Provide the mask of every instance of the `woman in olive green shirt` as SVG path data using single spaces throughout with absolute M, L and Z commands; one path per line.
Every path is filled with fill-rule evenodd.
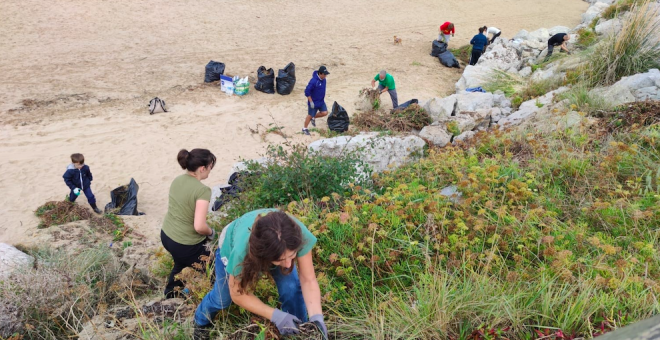
M 181 293 L 174 288 L 184 286 L 183 282 L 175 280 L 175 276 L 185 268 L 201 262 L 200 256 L 209 256 L 210 252 L 205 245 L 208 237 L 212 238 L 215 231 L 206 224 L 206 217 L 211 197 L 211 189 L 200 182 L 207 178 L 216 161 L 216 157 L 207 149 L 194 149 L 189 152 L 183 148 L 178 154 L 177 159 L 180 166 L 187 172 L 174 179 L 171 185 L 169 193 L 168 210 L 163 222 L 161 233 L 161 240 L 164 247 L 172 256 L 174 261 L 174 266 L 169 276 L 167 285 L 164 291 L 166 298 L 176 297 Z

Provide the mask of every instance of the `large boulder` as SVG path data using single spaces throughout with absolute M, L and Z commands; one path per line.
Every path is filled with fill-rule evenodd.
M 505 46 L 504 40 L 497 40 L 479 59 L 477 66 L 496 68 L 504 71 L 517 72 L 522 65 L 521 53 L 513 46 L 509 47 Z
M 421 138 L 416 136 L 396 137 L 384 137 L 380 136 L 376 133 L 365 133 L 355 136 L 342 136 L 331 138 L 318 140 L 309 145 L 310 150 L 316 151 L 325 156 L 338 157 L 350 151 L 357 151 L 362 155 L 362 159 L 371 166 L 374 171 L 378 172 L 386 170 L 392 167 L 397 167 L 415 159 L 419 155 L 421 155 L 423 148 L 426 144 Z
M 470 92 L 466 93 L 456 94 L 456 108 L 455 112 L 474 111 L 480 109 L 488 109 L 493 107 L 494 103 L 493 94 L 491 93 L 475 92 Z
M 565 26 L 555 26 L 551 28 L 548 31 L 550 37 L 556 34 L 563 33 L 569 33 L 571 29 Z
M 491 76 L 492 68 L 478 65 L 469 65 L 466 66 L 462 75 L 455 85 L 456 93 L 461 93 L 467 88 L 469 88 L 481 86 L 487 83 Z
M 449 126 L 454 124 L 458 129 L 458 134 L 468 131 L 472 131 L 477 126 L 477 122 L 473 116 L 473 115 L 466 113 L 459 113 L 454 116 L 448 118 L 439 124 L 447 126 L 447 130 L 450 131 Z
M 24 253 L 13 246 L 5 243 L 0 243 L 0 280 L 8 278 L 14 271 L 18 270 L 23 269 L 32 265 L 34 261 L 33 257 Z
M 582 14 L 582 23 L 588 24 L 592 22 L 594 18 L 600 17 L 600 16 L 605 9 L 609 7 L 609 4 L 601 2 L 596 2 L 589 7 L 586 12 Z
M 498 125 L 506 127 L 509 126 L 518 125 L 538 112 L 542 108 L 548 108 L 553 102 L 554 96 L 569 89 L 566 87 L 562 87 L 553 91 L 549 92 L 543 96 L 523 102 L 517 111 L 506 117 L 499 120 Z
M 532 73 L 532 68 L 529 66 L 525 66 L 527 67 L 522 68 L 518 73 L 520 76 L 524 78 L 529 77 Z
M 532 40 L 535 40 L 539 42 L 544 42 L 546 43 L 550 36 L 549 30 L 545 28 L 541 28 L 529 33 L 532 38 Z
M 636 100 L 638 101 L 653 100 L 655 101 L 660 100 L 660 92 L 658 88 L 659 87 L 651 86 L 650 87 L 646 87 L 636 90 L 632 93 Z
M 444 98 L 433 98 L 429 100 L 424 104 L 422 106 L 425 110 L 431 117 L 433 122 L 445 119 L 453 114 L 456 106 L 456 95 L 451 95 Z
M 446 126 L 442 125 L 433 125 L 424 127 L 420 132 L 418 136 L 429 142 L 435 146 L 439 147 L 443 147 L 450 143 L 452 135 L 447 131 Z
M 522 29 L 512 38 L 515 40 L 524 41 L 529 40 L 533 39 L 532 38 L 530 34 L 527 30 L 523 29 Z
M 660 83 L 660 71 L 657 69 L 652 69 L 647 72 L 624 77 L 614 84 L 608 87 L 593 89 L 590 91 L 592 95 L 600 96 L 606 100 L 609 105 L 616 106 L 638 100 L 644 100 L 644 98 L 653 97 L 655 92 L 652 88 L 657 88 Z
M 620 19 L 616 18 L 611 20 L 603 21 L 599 22 L 599 24 L 595 26 L 595 32 L 600 35 L 618 34 L 622 28 L 622 24 Z

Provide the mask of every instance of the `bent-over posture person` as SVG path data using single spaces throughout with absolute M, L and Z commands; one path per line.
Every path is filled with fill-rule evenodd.
M 316 237 L 295 217 L 276 209 L 261 209 L 247 213 L 227 225 L 220 234 L 215 263 L 216 280 L 212 290 L 205 296 L 195 312 L 194 320 L 195 326 L 194 339 L 208 339 L 213 319 L 220 310 L 228 308 L 232 302 L 249 311 L 272 321 L 283 336 L 299 333 L 298 324 L 309 320 L 315 323 L 327 338 L 327 330 L 323 319 L 320 289 L 316 278 L 311 250 L 317 242 Z M 262 273 L 268 273 L 274 280 L 278 290 L 281 309 L 274 308 L 266 304 L 253 294 L 254 288 Z

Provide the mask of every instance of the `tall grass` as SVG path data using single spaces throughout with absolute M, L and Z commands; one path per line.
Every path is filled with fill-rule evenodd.
M 660 68 L 660 22 L 658 16 L 658 9 L 647 0 L 645 0 L 632 6 L 629 14 L 622 24 L 621 33 L 607 37 L 605 41 L 595 49 L 588 62 L 587 66 L 584 70 L 585 81 L 589 87 L 610 85 L 623 77 L 647 71 L 651 68 Z
M 605 110 L 610 108 L 610 106 L 603 97 L 593 93 L 582 83 L 577 83 L 569 90 L 560 94 L 559 96 L 560 100 L 567 99 L 570 106 L 574 106 L 576 110 L 588 113 L 592 113 L 599 110 Z

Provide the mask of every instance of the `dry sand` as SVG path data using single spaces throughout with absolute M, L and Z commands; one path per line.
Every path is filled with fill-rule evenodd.
M 456 23 L 457 33 L 449 47 L 466 44 L 480 25 L 497 26 L 508 39 L 519 30 L 559 25 L 575 27 L 588 4 L 580 0 L 461 0 L 442 3 L 435 0 L 336 1 L 270 0 L 225 1 L 185 0 L 176 2 L 152 0 L 121 1 L 101 0 L 4 0 L 0 2 L 0 177 L 0 243 L 30 243 L 38 222 L 32 211 L 48 200 L 63 199 L 68 191 L 61 178 L 73 152 L 82 152 L 95 177 L 92 187 L 102 208 L 109 200 L 109 191 L 133 178 L 140 184 L 139 207 L 145 216 L 127 218 L 128 223 L 158 245 L 159 228 L 166 210 L 169 184 L 181 171 L 174 158 L 180 148 L 209 148 L 220 158 L 205 185 L 225 184 L 230 166 L 240 158 L 253 158 L 262 154 L 267 143 L 249 132 L 248 127 L 280 125 L 293 141 L 308 143 L 320 137 L 315 134 L 310 137 L 299 134 L 306 111 L 303 90 L 314 69 L 324 63 L 329 70 L 326 104 L 338 101 L 352 113 L 359 89 L 368 86 L 371 78 L 383 67 L 394 75 L 401 103 L 412 98 L 425 99 L 450 93 L 461 71 L 442 67 L 435 58 L 429 56 L 431 42 L 437 35 L 437 26 L 448 19 Z M 211 59 L 227 63 L 226 74 L 255 76 L 260 65 L 277 70 L 293 60 L 297 67 L 297 85 L 290 96 L 268 95 L 251 90 L 247 97 L 228 97 L 215 86 L 203 85 L 204 65 Z M 166 100 L 172 112 L 148 116 L 147 101 L 156 95 Z M 281 136 L 268 135 L 267 142 L 282 142 Z M 401 47 L 392 44 L 394 34 L 403 39 Z

